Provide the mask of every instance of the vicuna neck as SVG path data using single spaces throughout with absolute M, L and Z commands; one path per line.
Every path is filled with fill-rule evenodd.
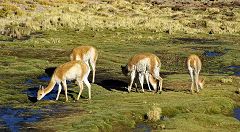
M 50 92 L 51 92 L 54 87 L 56 83 L 56 81 L 52 78 L 48 85 L 44 90 L 44 94 L 45 92 L 46 94 Z

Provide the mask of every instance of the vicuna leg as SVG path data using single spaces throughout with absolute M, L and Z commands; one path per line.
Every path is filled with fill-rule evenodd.
M 144 92 L 143 84 L 144 82 L 144 74 L 143 73 L 139 73 L 139 79 L 142 90 Z
M 95 81 L 95 74 L 96 62 L 94 60 L 90 60 L 91 66 L 93 71 L 92 82 L 93 84 Z
M 77 99 L 78 100 L 79 100 L 83 90 L 83 82 L 79 80 L 77 80 L 78 84 L 78 85 L 80 89 Z
M 199 77 L 199 72 L 195 71 L 195 83 L 197 91 L 197 94 L 199 92 L 198 83 L 199 79 L 198 81 Z
M 58 85 L 59 85 L 58 88 L 58 93 L 56 99 L 57 101 L 59 98 L 59 96 L 61 92 L 62 87 L 60 82 Z
M 149 72 L 145 73 L 146 80 L 149 90 L 150 92 L 151 90 L 149 83 L 149 73 L 147 73 Z
M 68 101 L 67 91 L 67 87 L 66 80 L 62 81 L 62 82 L 65 93 L 66 101 Z
M 162 92 L 162 88 L 163 80 L 159 75 L 159 81 L 160 93 Z
M 191 93 L 193 93 L 194 81 L 193 73 L 193 69 L 189 68 L 189 73 L 192 81 L 191 88 Z
M 139 79 L 139 75 L 137 74 L 136 74 L 134 82 L 135 88 L 135 92 L 138 92 L 138 87 L 136 79 L 138 77 Z
M 90 101 L 91 99 L 91 86 L 87 78 L 86 79 L 85 77 L 84 82 L 88 88 L 89 98 Z
M 138 92 L 137 85 L 136 81 L 134 84 L 135 86 L 136 92 Z
M 133 82 L 135 78 L 135 71 L 133 71 L 131 72 L 131 76 L 130 85 L 128 87 L 128 92 L 130 92 L 132 87 Z

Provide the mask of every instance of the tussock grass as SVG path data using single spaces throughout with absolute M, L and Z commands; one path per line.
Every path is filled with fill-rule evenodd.
M 8 17 L 13 15 L 22 16 L 24 13 L 24 11 L 20 9 L 20 8 L 13 4 L 1 3 L 0 6 L 1 7 L 0 12 L 0 18 L 3 18 Z
M 86 28 L 91 28 L 94 30 L 110 29 L 108 30 L 125 29 L 135 30 L 137 31 L 146 30 L 154 32 L 166 32 L 170 34 L 180 32 L 191 34 L 198 33 L 225 34 L 240 33 L 239 14 L 239 8 L 234 8 L 232 9 L 227 6 L 220 8 L 216 6 L 212 7 L 203 7 L 207 10 L 202 10 L 198 5 L 188 8 L 184 8 L 180 10 L 176 10 L 174 9 L 166 3 L 161 4 L 157 6 L 148 1 L 135 1 L 137 2 L 123 0 L 111 1 L 97 1 L 93 2 L 80 0 L 59 0 L 54 2 L 47 0 L 38 0 L 30 4 L 25 4 L 30 2 L 28 1 L 24 1 L 27 3 L 17 4 L 7 2 L 2 4 L 2 8 L 0 10 L 0 16 L 5 17 L 1 20 L 0 29 L 4 30 L 9 23 L 13 22 L 17 24 L 31 22 L 30 28 L 32 32 L 40 31 L 53 30 L 64 28 L 70 28 L 82 31 Z M 33 10 L 29 12 L 26 10 L 28 9 Z M 26 15 L 28 21 L 26 22 Z M 21 5 L 26 8 L 25 10 Z M 185 5 L 179 5 L 184 7 Z
M 162 111 L 161 108 L 159 108 L 155 106 L 154 106 L 148 111 L 147 115 L 147 119 L 151 121 L 156 121 L 160 120 L 161 115 Z

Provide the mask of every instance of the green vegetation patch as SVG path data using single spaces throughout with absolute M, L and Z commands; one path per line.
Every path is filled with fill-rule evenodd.
M 37 123 L 33 124 L 38 130 L 44 130 L 87 131 L 104 131 L 123 130 L 132 131 L 138 122 L 147 122 L 153 130 L 159 131 L 164 128 L 174 131 L 200 131 L 204 130 L 209 131 L 219 130 L 228 131 L 233 131 L 239 129 L 239 121 L 232 116 L 232 111 L 239 103 L 239 96 L 236 92 L 239 86 L 236 82 L 239 82 L 239 78 L 232 76 L 230 72 L 226 71 L 221 71 L 221 69 L 232 64 L 240 65 L 236 60 L 239 55 L 239 35 L 213 35 L 199 34 L 197 35 L 160 33 L 148 31 L 137 32 L 132 30 L 119 29 L 114 31 L 108 30 L 95 31 L 90 28 L 83 31 L 68 29 L 53 31 L 42 32 L 38 34 L 31 35 L 30 39 L 9 41 L 2 37 L 0 52 L 1 55 L 0 60 L 1 67 L 0 76 L 0 92 L 1 94 L 0 103 L 5 106 L 11 104 L 12 107 L 37 109 L 45 109 L 46 106 L 59 105 L 63 105 L 74 109 L 74 112 L 70 112 L 66 116 L 52 115 L 44 115 L 44 119 Z M 84 86 L 82 97 L 79 101 L 75 101 L 80 88 L 73 83 L 69 85 L 69 98 L 70 102 L 65 102 L 65 96 L 61 93 L 59 101 L 48 100 L 44 101 L 31 102 L 23 91 L 33 88 L 37 89 L 39 85 L 47 86 L 48 82 L 39 80 L 38 77 L 45 74 L 45 69 L 57 66 L 68 61 L 71 49 L 81 45 L 91 45 L 97 48 L 99 52 L 99 58 L 97 62 L 96 80 L 96 84 L 92 84 L 92 100 L 88 102 L 88 92 L 86 86 Z M 135 54 L 142 52 L 149 52 L 154 53 L 161 59 L 162 65 L 160 74 L 163 78 L 163 94 L 156 94 L 146 91 L 145 93 L 135 92 L 135 87 L 131 93 L 127 93 L 126 89 L 129 78 L 124 76 L 121 72 L 120 65 L 125 65 L 130 57 Z M 206 77 L 206 86 L 198 93 L 191 94 L 190 89 L 191 84 L 187 69 L 184 64 L 188 55 L 194 53 L 202 57 L 203 67 L 200 75 Z M 161 119 L 156 121 L 149 121 L 144 117 L 154 106 L 161 109 L 159 116 L 165 116 L 166 120 Z M 216 51 L 222 51 L 224 55 L 210 58 L 204 55 L 204 50 L 212 50 L 217 47 Z M 221 81 L 227 78 L 231 78 L 233 82 L 227 82 Z M 225 51 L 226 46 L 230 51 Z M 26 83 L 29 79 L 33 81 Z M 46 123 L 50 125 L 45 126 Z

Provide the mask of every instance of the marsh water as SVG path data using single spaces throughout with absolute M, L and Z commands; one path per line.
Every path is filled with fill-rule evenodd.
M 234 117 L 240 121 L 240 108 L 235 108 L 234 111 Z
M 28 89 L 23 91 L 22 93 L 27 95 L 29 100 L 32 102 L 36 102 L 37 100 L 37 92 L 39 88 L 40 87 L 31 87 L 33 88 L 28 88 Z M 56 84 L 51 92 L 45 96 L 44 97 L 42 100 L 54 100 L 56 98 L 58 89 L 58 85 Z M 38 77 L 39 82 L 40 81 L 49 82 L 51 78 L 49 76 L 45 75 L 42 75 Z M 32 84 L 33 83 L 31 79 L 28 80 L 24 83 L 28 83 Z
M 213 57 L 222 56 L 223 54 L 224 53 L 213 51 L 204 51 L 203 55 L 207 57 Z
M 10 131 L 15 132 L 28 130 L 35 130 L 34 126 L 30 125 L 32 123 L 39 121 L 43 118 L 52 115 L 62 115 L 60 114 L 67 112 L 65 111 L 71 112 L 72 110 L 66 106 L 54 105 L 52 106 L 46 106 L 40 109 L 28 109 L 20 108 L 4 107 L 0 108 L 0 131 Z M 37 102 L 37 95 L 38 87 L 27 88 L 29 89 L 22 91 L 22 94 L 26 94 L 27 95 L 29 100 L 34 103 Z M 57 93 L 58 89 L 58 85 L 56 84 L 53 90 L 42 99 L 43 100 L 55 100 Z M 38 77 L 38 80 L 47 82 L 50 81 L 50 77 L 46 75 L 42 75 Z M 25 83 L 29 84 L 33 84 L 33 80 L 32 79 L 28 79 Z
M 238 76 L 240 76 L 240 66 L 236 65 L 234 65 L 226 67 L 227 70 L 233 72 L 233 75 Z
M 37 122 L 44 118 L 47 118 L 52 116 L 56 116 L 56 117 L 60 116 L 64 116 L 64 115 L 74 111 L 73 109 L 67 106 L 59 105 L 54 105 L 50 106 L 47 106 L 43 107 L 40 109 L 30 109 L 18 108 L 4 107 L 0 108 L 0 127 L 1 125 L 0 131 L 10 131 L 14 132 L 23 131 L 32 131 L 37 130 L 32 123 Z
M 133 130 L 133 132 L 151 132 L 152 130 L 152 129 L 149 125 L 142 123 L 137 124 L 136 126 Z
M 22 109 L 23 108 L 19 109 L 7 107 L 3 107 L 5 108 L 0 108 L 0 121 L 3 126 L 0 130 L 3 131 L 9 131 L 16 132 L 24 128 L 22 126 L 27 123 L 30 123 L 35 122 L 40 120 L 42 116 L 41 115 L 39 110 L 36 110 Z M 28 129 L 30 129 L 29 127 Z

